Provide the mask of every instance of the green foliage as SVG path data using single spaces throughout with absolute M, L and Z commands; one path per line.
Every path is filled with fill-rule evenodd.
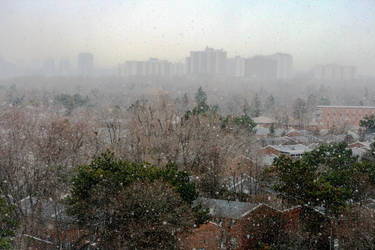
M 330 99 L 327 97 L 323 97 L 325 96 L 321 97 L 319 101 L 319 105 L 330 105 L 331 103 Z
M 363 120 L 360 121 L 360 126 L 372 131 L 375 131 L 375 115 L 371 115 L 370 117 L 367 115 L 366 115 Z
M 207 94 L 203 91 L 202 87 L 199 87 L 199 88 L 196 94 L 195 95 L 195 100 L 198 106 L 203 105 L 207 103 Z
M 270 135 L 274 135 L 275 133 L 275 126 L 273 122 L 270 127 L 269 132 Z
M 267 170 L 273 173 L 276 178 L 274 185 L 275 190 L 282 193 L 289 200 L 301 205 L 306 205 L 323 208 L 328 215 L 338 215 L 349 205 L 351 201 L 358 201 L 365 196 L 361 193 L 369 183 L 363 180 L 369 180 L 370 177 L 374 175 L 374 169 L 367 167 L 363 164 L 358 162 L 357 157 L 353 156 L 351 151 L 345 143 L 334 145 L 322 145 L 316 149 L 303 155 L 301 159 L 294 160 L 286 156 L 281 156 L 275 159 L 274 163 L 275 167 Z
M 78 107 L 84 106 L 89 104 L 89 101 L 88 97 L 84 98 L 79 94 L 77 93 L 73 95 L 63 94 L 62 94 L 55 96 L 55 101 L 58 103 L 62 104 L 66 110 L 66 114 L 69 115 L 70 115 L 73 110 Z
M 273 96 L 274 95 L 269 95 L 271 96 L 268 96 L 265 103 L 265 107 L 268 112 L 269 110 L 269 112 L 274 110 L 275 106 L 275 100 Z
M 261 101 L 258 95 L 259 94 L 256 94 L 252 102 L 251 107 L 251 116 L 254 117 L 258 117 L 261 113 Z
M 69 207 L 68 212 L 77 218 L 79 223 L 90 228 L 96 224 L 98 237 L 107 242 L 119 242 L 120 238 L 132 239 L 136 242 L 130 243 L 132 241 L 122 242 L 123 246 L 134 248 L 165 248 L 170 249 L 172 245 L 176 243 L 176 237 L 175 232 L 179 230 L 185 230 L 195 222 L 199 224 L 205 222 L 208 212 L 199 207 L 192 208 L 193 202 L 198 196 L 195 184 L 191 182 L 189 176 L 186 172 L 177 170 L 177 164 L 169 163 L 163 167 L 159 168 L 149 164 L 130 163 L 115 159 L 114 154 L 108 151 L 87 165 L 79 166 L 77 175 L 73 179 L 73 186 L 70 196 L 67 201 Z M 154 219 L 145 217 L 145 213 L 149 214 L 151 210 L 156 213 Z M 162 244 L 163 239 L 170 239 L 167 245 Z M 162 220 L 170 226 L 166 227 L 160 225 Z M 148 242 L 156 245 L 144 245 Z M 111 226 L 115 222 L 116 227 Z
M 207 104 L 207 96 L 205 92 L 203 90 L 200 86 L 195 96 L 195 100 L 197 104 L 197 106 L 192 109 L 194 110 L 190 111 L 190 110 L 186 112 L 184 117 L 186 121 L 187 120 L 193 115 L 196 115 L 205 114 L 209 112 L 216 113 L 218 110 L 218 105 L 210 106 Z
M 249 130 L 250 132 L 254 132 L 254 129 L 256 125 L 254 121 L 252 120 L 250 116 L 246 115 L 239 116 L 239 117 L 228 115 L 226 118 L 222 119 L 222 123 L 221 127 L 224 129 L 228 127 L 235 126 Z
M 12 245 L 12 240 L 14 236 L 15 238 L 15 231 L 17 227 L 18 224 L 15 213 L 15 209 L 13 205 L 9 204 L 3 196 L 0 188 L 0 249 L 10 249 Z

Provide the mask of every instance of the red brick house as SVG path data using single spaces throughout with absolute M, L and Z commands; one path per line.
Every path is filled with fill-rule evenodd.
M 217 224 L 213 222 L 208 222 L 208 223 L 201 225 L 197 228 L 193 229 L 191 233 L 186 233 L 182 234 L 179 238 L 180 242 L 180 249 L 216 249 L 220 246 L 223 241 L 224 233 L 224 229 Z
M 308 147 L 302 144 L 295 144 L 293 145 L 270 145 L 266 146 L 262 149 L 262 153 L 265 155 L 274 155 L 279 156 L 283 154 L 289 156 L 293 158 L 297 158 L 301 156 L 306 152 L 308 152 L 312 150 Z
M 276 239 L 279 232 L 287 230 L 288 231 L 298 228 L 300 207 L 295 207 L 282 211 L 261 203 L 256 204 L 243 202 L 209 199 L 201 198 L 200 201 L 203 206 L 209 208 L 213 222 L 202 225 L 193 231 L 190 235 L 186 236 L 182 239 L 181 249 L 252 249 L 256 248 L 259 242 L 270 242 Z

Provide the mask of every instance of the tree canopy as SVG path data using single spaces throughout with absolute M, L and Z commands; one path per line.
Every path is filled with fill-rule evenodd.
M 15 214 L 14 206 L 8 203 L 7 200 L 3 197 L 1 187 L 0 189 L 0 249 L 9 249 L 11 248 L 12 238 L 15 237 L 15 231 L 18 223 Z
M 175 164 L 169 163 L 163 167 L 159 168 L 146 163 L 142 164 L 130 163 L 115 159 L 113 153 L 107 151 L 88 165 L 79 167 L 77 175 L 73 179 L 73 187 L 71 191 L 71 195 L 68 199 L 69 213 L 77 218 L 79 223 L 88 228 L 90 241 L 100 246 L 107 246 L 143 249 L 172 249 L 176 247 L 178 242 L 177 233 L 190 229 L 195 224 L 203 223 L 207 218 L 208 213 L 199 206 L 192 208 L 193 202 L 198 196 L 194 183 L 190 182 L 189 176 L 186 172 L 178 171 Z
M 371 115 L 371 116 L 366 115 L 363 120 L 360 121 L 360 126 L 372 131 L 375 131 L 375 115 Z
M 366 196 L 367 186 L 373 182 L 374 168 L 368 165 L 358 162 L 358 158 L 352 155 L 351 149 L 348 149 L 346 143 L 341 143 L 336 145 L 322 145 L 310 152 L 304 154 L 301 159 L 295 160 L 289 157 L 283 155 L 275 159 L 274 164 L 276 166 L 268 170 L 273 173 L 276 178 L 273 183 L 275 190 L 282 193 L 288 200 L 301 205 L 308 205 L 312 207 L 322 208 L 327 215 L 338 216 L 350 203 L 362 201 Z

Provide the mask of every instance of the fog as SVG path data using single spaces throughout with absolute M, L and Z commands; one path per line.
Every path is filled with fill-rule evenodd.
M 375 0 L 68 0 L 0 0 L 0 249 L 307 249 L 375 249 Z
M 42 67 L 46 60 L 53 59 L 57 65 L 61 59 L 67 59 L 74 68 L 77 64 L 77 55 L 81 52 L 91 52 L 95 57 L 95 65 L 100 68 L 115 69 L 119 63 L 129 60 L 147 60 L 150 56 L 175 62 L 184 62 L 190 51 L 201 50 L 207 46 L 227 51 L 229 57 L 238 56 L 249 57 L 257 55 L 267 55 L 279 52 L 287 53 L 293 55 L 295 71 L 308 71 L 317 64 L 335 64 L 356 66 L 359 75 L 373 75 L 373 68 L 375 64 L 375 4 L 373 0 L 353 1 L 257 1 L 253 0 L 227 1 L 212 0 L 196 1 L 121 1 L 117 0 L 103 1 L 56 1 L 40 0 L 32 1 L 22 0 L 18 1 L 4 0 L 0 2 L 0 61 L 5 61 L 18 67 L 18 71 Z

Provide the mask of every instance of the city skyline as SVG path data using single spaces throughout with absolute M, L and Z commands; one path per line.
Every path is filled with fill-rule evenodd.
M 375 57 L 375 2 L 369 0 L 357 1 L 342 0 L 328 1 L 298 1 L 294 0 L 279 2 L 267 0 L 263 1 L 186 1 L 177 3 L 173 1 L 127 1 L 111 0 L 107 2 L 97 1 L 74 1 L 52 2 L 44 0 L 28 1 L 12 1 L 6 0 L 0 2 L 0 35 L 8 38 L 0 40 L 0 56 L 11 62 L 28 65 L 43 62 L 45 58 L 68 58 L 72 61 L 80 51 L 91 51 L 102 67 L 112 67 L 125 60 L 147 60 L 150 56 L 172 61 L 182 61 L 186 52 L 200 49 L 206 46 L 226 49 L 230 58 L 240 54 L 246 57 L 257 54 L 271 54 L 279 52 L 287 52 L 293 55 L 297 70 L 305 70 L 317 64 L 325 64 L 334 63 L 359 66 L 360 74 L 372 74 Z

